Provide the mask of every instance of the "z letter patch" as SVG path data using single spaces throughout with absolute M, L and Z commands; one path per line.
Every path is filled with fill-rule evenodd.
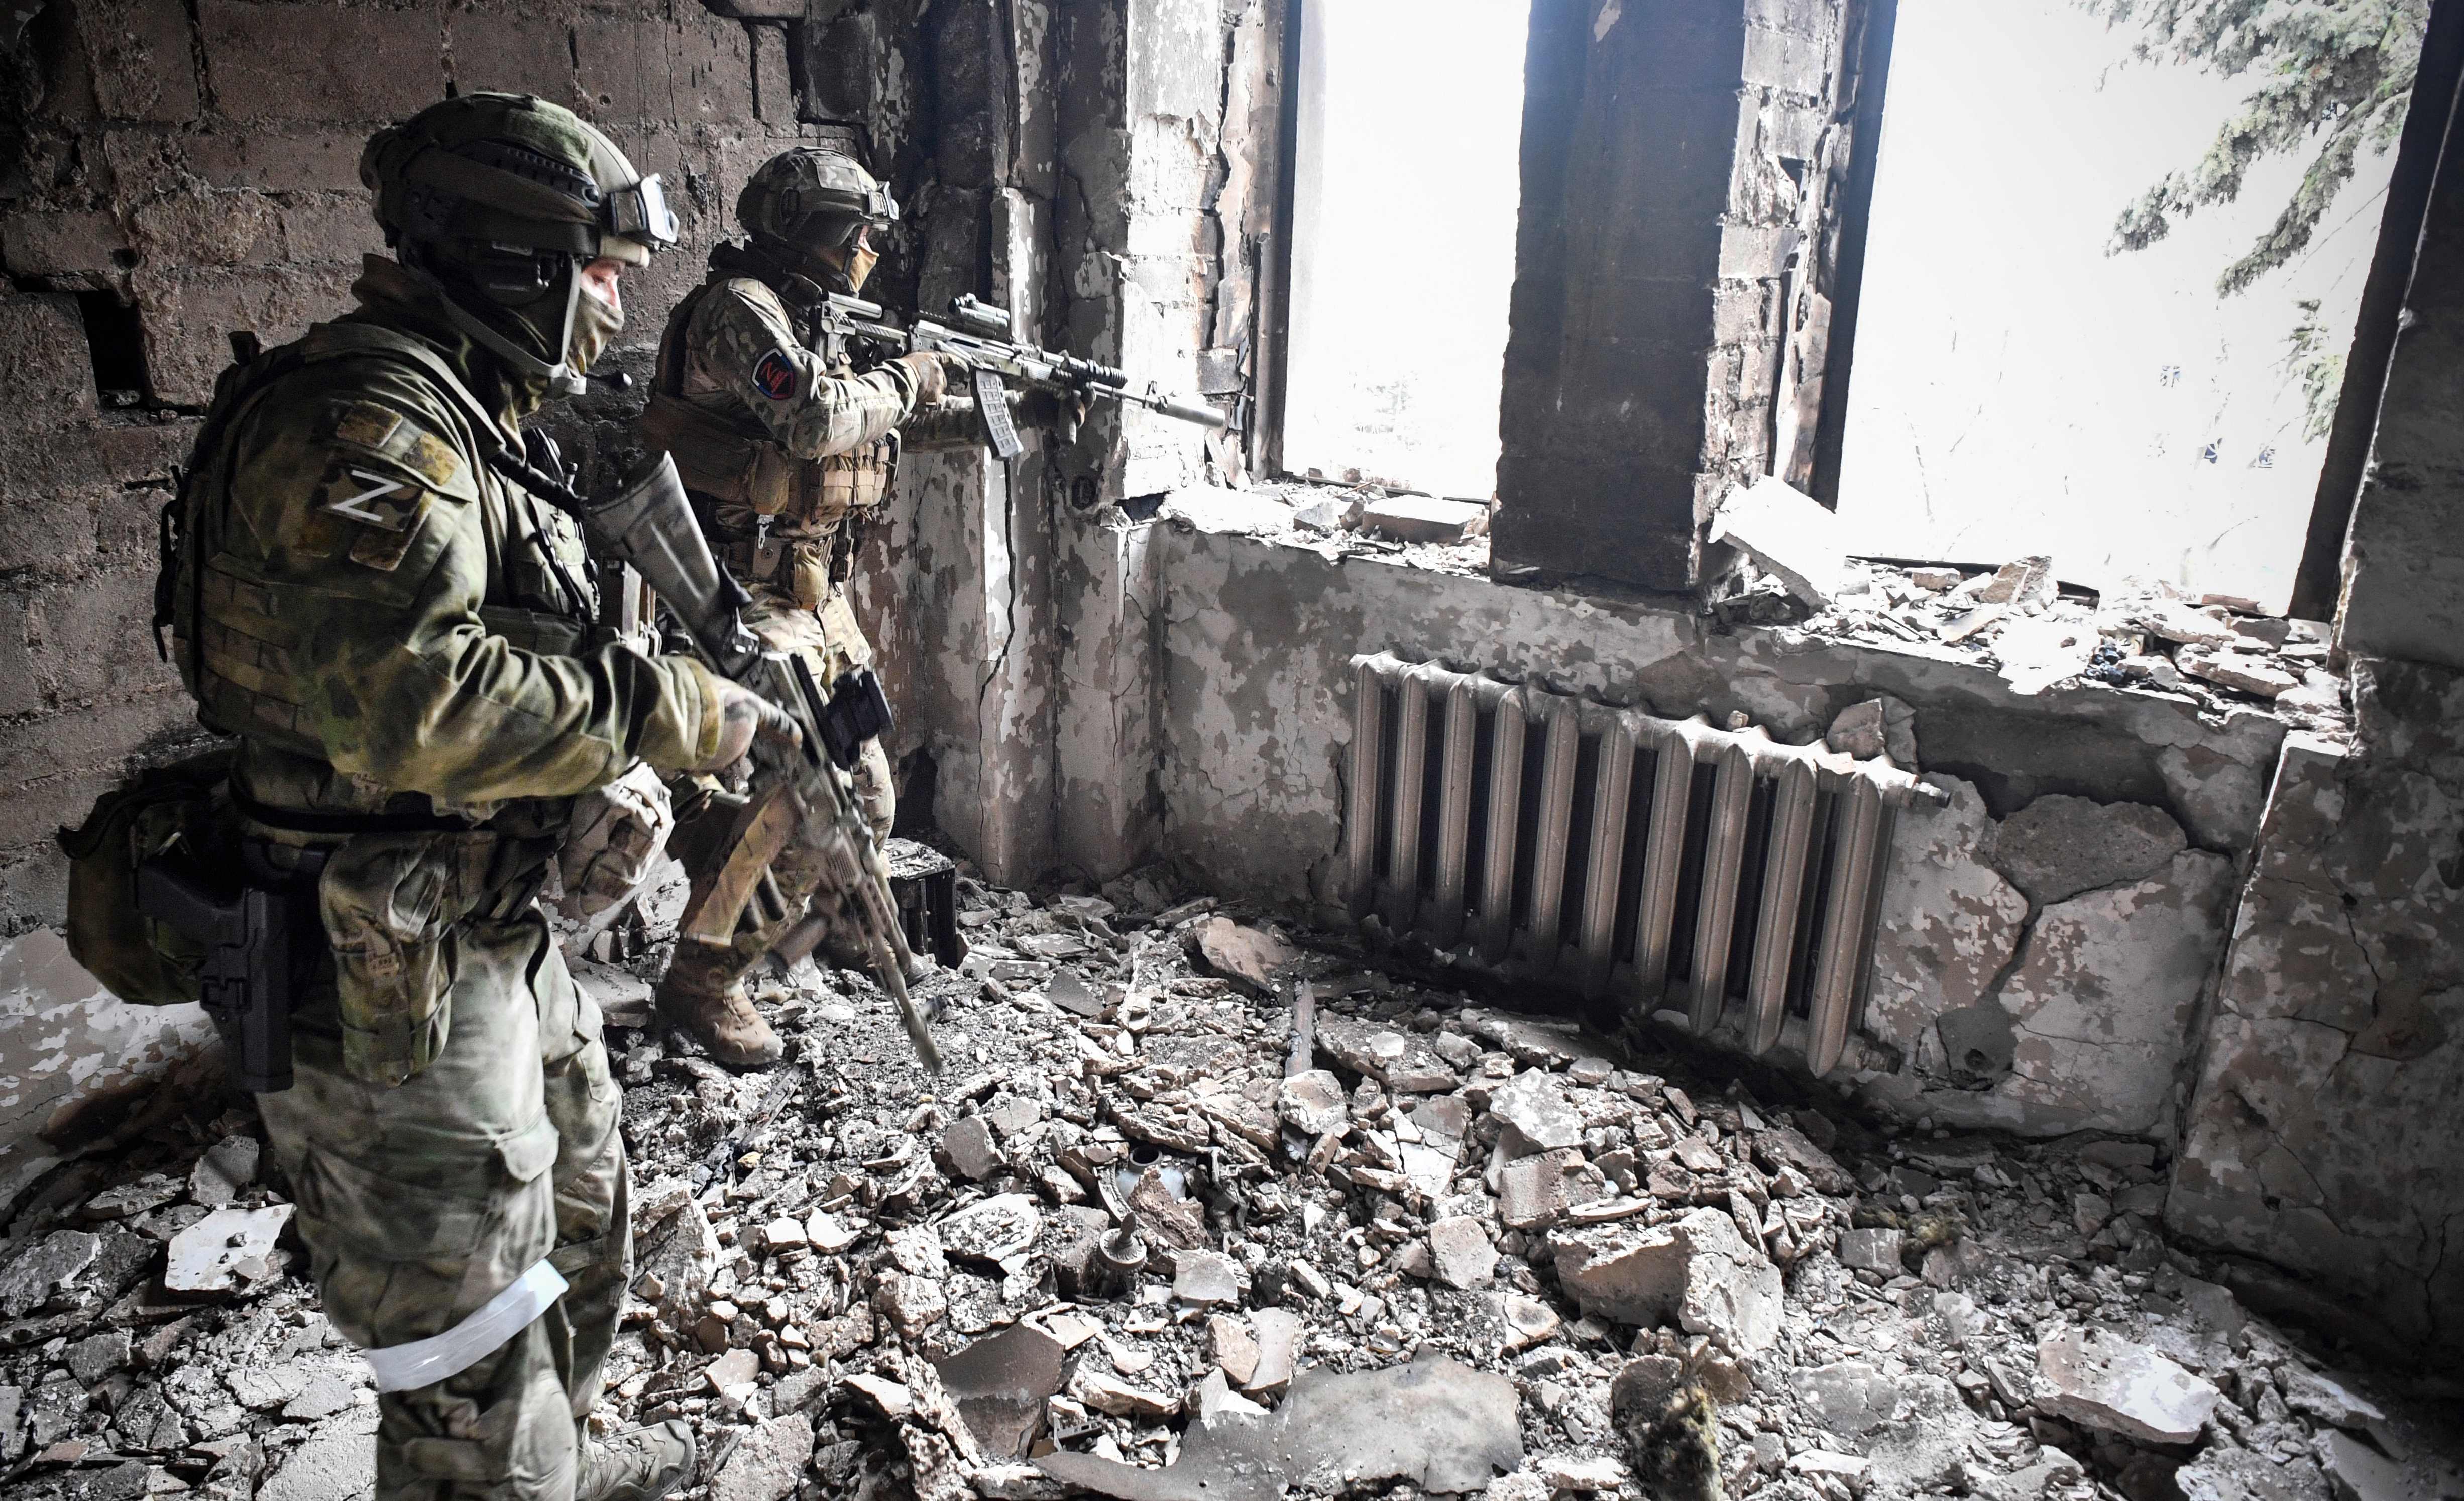
M 795 365 L 783 350 L 774 348 L 760 359 L 753 373 L 754 383 L 764 395 L 773 400 L 783 400 L 789 395 L 795 385 Z

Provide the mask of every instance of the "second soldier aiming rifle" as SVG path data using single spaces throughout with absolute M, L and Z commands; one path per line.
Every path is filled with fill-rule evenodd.
M 1226 416 L 1200 399 L 1164 394 L 1152 382 L 1143 389 L 1134 388 L 1130 376 L 1117 367 L 1012 341 L 1010 311 L 969 295 L 955 298 L 948 320 L 919 318 L 904 329 L 891 320 L 883 305 L 831 293 L 812 313 L 820 327 L 888 355 L 923 352 L 940 353 L 969 365 L 978 416 L 985 442 L 1005 461 L 1023 450 L 1006 403 L 1007 383 L 1067 396 L 1114 400 L 1181 421 L 1218 429 L 1227 427 Z
M 679 940 L 731 941 L 750 908 L 781 906 L 771 864 L 793 839 L 821 854 L 825 872 L 813 896 L 814 910 L 846 924 L 860 938 L 924 1066 L 938 1072 L 943 1063 L 925 1016 L 906 985 L 913 960 L 894 912 L 886 864 L 853 798 L 849 773 L 863 741 L 889 728 L 888 701 L 869 668 L 842 674 L 825 695 L 802 657 L 764 647 L 740 618 L 750 595 L 715 560 L 694 519 L 671 457 L 661 452 L 640 463 L 610 500 L 591 503 L 535 474 L 530 481 L 575 515 L 594 550 L 632 566 L 668 607 L 715 671 L 766 698 L 796 722 L 802 740 L 792 749 L 757 740 L 755 794 L 737 816 L 725 862 L 706 897 L 685 913 Z M 755 925 L 782 914 L 764 910 Z

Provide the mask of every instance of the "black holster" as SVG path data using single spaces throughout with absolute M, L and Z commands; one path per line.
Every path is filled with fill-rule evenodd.
M 233 1083 L 251 1093 L 275 1093 L 293 1087 L 291 1017 L 302 973 L 323 947 L 324 933 L 316 896 L 316 877 L 324 865 L 323 851 L 306 851 L 298 871 L 274 870 L 255 841 L 242 841 L 240 879 L 220 878 L 172 850 L 145 862 L 136 872 L 137 905 L 144 916 L 181 931 L 207 950 L 198 998 L 226 1044 Z

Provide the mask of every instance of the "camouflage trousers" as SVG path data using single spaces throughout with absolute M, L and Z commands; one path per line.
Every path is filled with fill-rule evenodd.
M 670 973 L 671 982 L 699 993 L 716 993 L 751 970 L 801 917 L 823 874 L 816 852 L 791 843 L 772 863 L 772 872 L 785 903 L 786 916 L 762 926 L 742 925 L 731 944 L 720 947 L 681 939 Z M 771 648 L 803 656 L 825 687 L 844 673 L 870 663 L 872 652 L 841 591 L 835 591 L 820 609 L 801 609 L 789 598 L 762 585 L 753 587 L 754 601 L 743 612 L 747 626 Z M 865 741 L 852 774 L 858 807 L 878 839 L 887 840 L 895 818 L 895 782 L 887 753 L 878 739 Z M 715 847 L 694 848 L 691 837 L 680 837 L 692 876 L 693 897 L 698 898 L 717 876 L 729 851 Z
M 337 1329 L 365 1349 L 433 1337 L 464 1319 L 546 1257 L 569 1288 L 541 1316 L 478 1362 L 438 1383 L 380 1396 L 376 1496 L 382 1501 L 569 1501 L 580 1474 L 581 1426 L 595 1404 L 628 1279 L 629 1208 L 617 1085 L 610 1074 L 596 1006 L 579 992 L 536 913 L 509 922 L 473 922 L 455 929 L 448 1041 L 430 1066 L 391 1090 L 360 1083 L 342 1071 L 340 1042 L 319 1021 L 332 1000 L 305 1002 L 297 1019 L 294 1089 L 256 1097 L 277 1159 L 290 1180 L 326 1313 Z

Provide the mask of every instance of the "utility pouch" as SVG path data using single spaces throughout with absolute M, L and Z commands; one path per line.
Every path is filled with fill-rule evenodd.
M 386 1088 L 400 1085 L 432 1063 L 445 1048 L 451 1019 L 447 997 L 454 973 L 451 928 L 470 913 L 478 887 L 473 836 L 453 833 L 359 834 L 332 853 L 319 882 L 319 904 L 334 956 L 344 1070 L 361 1082 Z
M 209 945 L 141 911 L 138 894 L 138 868 L 176 850 L 198 871 L 235 868 L 233 830 L 214 801 L 233 758 L 225 748 L 140 773 L 99 799 L 78 829 L 59 829 L 56 841 L 70 861 L 67 908 L 67 941 L 72 956 L 120 999 L 140 1005 L 199 1003 Z

